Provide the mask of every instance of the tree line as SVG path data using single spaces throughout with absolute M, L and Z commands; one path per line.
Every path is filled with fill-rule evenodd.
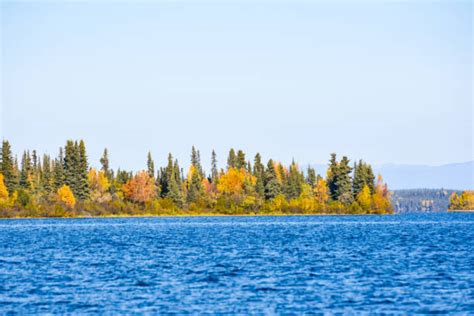
M 0 164 L 0 217 L 76 216 L 141 215 L 204 214 L 339 214 L 343 213 L 356 214 L 378 213 L 377 214 L 393 213 L 389 192 L 380 175 L 376 178 L 370 165 L 361 160 L 352 164 L 346 156 L 338 160 L 336 154 L 331 154 L 326 175 L 322 176 L 309 166 L 304 172 L 294 160 L 287 166 L 270 158 L 265 165 L 259 152 L 251 161 L 242 150 L 230 149 L 225 168 L 219 168 L 216 152 L 212 151 L 210 172 L 206 173 L 201 163 L 200 152 L 193 146 L 191 152 L 189 169 L 185 172 L 177 160 L 169 153 L 166 166 L 156 168 L 152 155 L 148 152 L 145 170 L 135 172 L 110 168 L 108 150 L 104 149 L 99 170 L 90 167 L 84 141 L 68 140 L 55 158 L 45 154 L 40 158 L 36 150 L 24 150 L 20 161 L 13 155 L 9 141 L 4 140 L 1 147 Z

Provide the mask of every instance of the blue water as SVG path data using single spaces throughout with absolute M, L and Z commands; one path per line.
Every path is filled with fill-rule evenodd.
M 0 314 L 11 312 L 26 313 L 121 313 L 130 312 L 169 313 L 260 313 L 270 314 L 327 311 L 350 313 L 359 312 L 388 312 L 421 313 L 433 312 L 474 313 L 474 214 L 422 214 L 382 216 L 233 217 L 86 219 L 0 220 Z

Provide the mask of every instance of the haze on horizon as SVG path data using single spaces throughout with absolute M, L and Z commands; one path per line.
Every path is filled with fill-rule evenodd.
M 208 166 L 212 149 L 217 150 L 220 166 L 224 166 L 229 147 L 242 148 L 251 160 L 256 152 L 261 152 L 265 160 L 272 157 L 287 163 L 293 158 L 301 163 L 326 163 L 331 152 L 378 164 L 388 163 L 436 165 L 473 160 L 472 19 L 472 2 L 418 2 L 412 3 L 281 3 L 277 4 L 259 3 L 193 4 L 188 2 L 136 3 L 1 2 L 1 76 L 0 137 L 10 140 L 16 153 L 26 148 L 54 154 L 69 139 L 85 139 L 91 165 L 97 165 L 104 146 L 108 147 L 112 166 L 136 170 L 145 168 L 146 154 L 150 149 L 157 164 L 164 165 L 167 153 L 172 152 L 185 166 L 188 162 L 191 146 L 195 145 L 201 152 L 204 166 Z

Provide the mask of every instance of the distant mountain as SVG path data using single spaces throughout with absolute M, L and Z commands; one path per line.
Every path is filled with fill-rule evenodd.
M 417 165 L 400 165 L 396 164 L 374 165 L 374 172 L 382 174 L 385 182 L 387 182 L 391 190 L 412 189 L 424 188 L 429 189 L 438 189 L 442 188 L 458 190 L 474 189 L 474 161 L 460 163 L 455 163 L 437 166 Z M 321 164 L 312 164 L 311 166 L 315 168 L 318 173 L 325 177 L 327 165 Z
M 474 189 L 474 161 L 468 161 L 470 162 L 448 164 L 439 166 L 413 165 L 402 165 L 390 164 L 378 166 L 374 166 L 374 171 L 383 175 L 384 179 L 388 184 L 391 190 L 422 188 L 432 189 L 443 188 L 458 190 Z

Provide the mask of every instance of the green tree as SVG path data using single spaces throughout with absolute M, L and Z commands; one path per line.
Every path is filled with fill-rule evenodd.
M 155 166 L 154 161 L 152 157 L 151 152 L 148 152 L 147 159 L 147 171 L 149 176 L 154 179 L 155 177 Z
M 246 168 L 247 162 L 246 164 L 246 159 L 245 154 L 242 150 L 238 150 L 236 159 L 235 164 L 235 168 L 239 169 L 244 168 Z
M 211 157 L 211 182 L 215 184 L 217 183 L 219 174 L 218 172 L 217 161 L 217 157 L 215 152 L 213 149 Z
M 280 194 L 281 190 L 281 189 L 276 173 L 276 171 L 274 163 L 272 159 L 270 159 L 267 164 L 267 169 L 265 172 L 265 197 L 267 200 L 271 200 L 275 198 L 276 196 Z
M 314 189 L 317 183 L 317 178 L 316 174 L 315 169 L 310 166 L 309 165 L 307 171 L 306 182 L 312 187 L 310 188 Z
M 2 173 L 4 177 L 4 182 L 7 189 L 10 194 L 17 188 L 18 184 L 18 178 L 12 154 L 11 149 L 10 143 L 8 141 L 4 140 L 2 143 L 0 158 L 0 173 Z
M 302 186 L 304 182 L 304 177 L 302 173 L 298 170 L 298 167 L 294 160 L 293 160 L 290 166 L 288 176 L 286 179 L 285 184 L 285 194 L 288 200 L 289 199 L 295 199 L 299 197 L 302 191 Z
M 229 152 L 228 158 L 227 161 L 227 169 L 234 168 L 236 167 L 236 156 L 235 151 L 232 147 Z
M 112 181 L 114 176 L 112 171 L 110 168 L 108 154 L 108 149 L 106 148 L 104 148 L 103 154 L 101 158 L 100 159 L 101 169 L 104 173 L 110 182 L 111 181 Z
M 65 164 L 64 159 L 64 154 L 63 149 L 64 148 L 60 147 L 58 157 L 54 160 L 53 169 L 53 177 L 54 191 L 56 191 L 65 184 L 64 177 L 65 179 L 64 164 Z
M 24 151 L 22 157 L 21 165 L 20 178 L 20 187 L 26 190 L 32 189 L 31 188 L 31 171 L 32 173 L 31 159 L 29 151 Z
M 256 181 L 255 190 L 257 194 L 260 198 L 264 198 L 265 196 L 265 167 L 262 162 L 261 155 L 257 152 L 254 159 L 253 174 L 256 178 Z
M 345 205 L 348 205 L 352 203 L 354 199 L 352 191 L 352 180 L 350 175 L 353 169 L 349 166 L 350 160 L 344 155 L 338 166 L 338 170 L 336 182 L 338 200 Z
M 41 185 L 42 189 L 46 194 L 50 194 L 53 190 L 53 176 L 51 168 L 51 160 L 50 156 L 45 154 L 43 157 L 42 173 L 41 180 Z
M 88 182 L 88 172 L 89 168 L 87 158 L 85 144 L 83 140 L 80 140 L 77 151 L 79 155 L 78 166 L 77 165 L 78 175 L 78 187 L 77 196 L 80 200 L 84 200 L 88 198 L 90 192 Z

